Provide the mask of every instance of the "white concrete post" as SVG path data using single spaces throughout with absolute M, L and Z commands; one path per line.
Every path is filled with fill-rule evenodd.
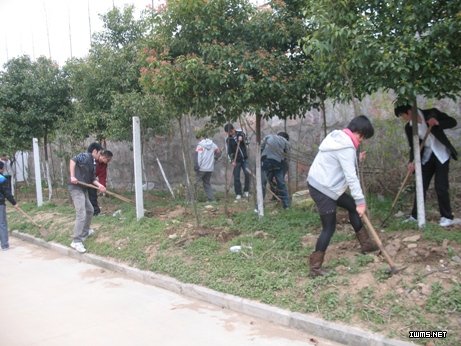
M 141 142 L 140 121 L 139 117 L 132 117 L 133 127 L 133 149 L 134 171 L 135 192 L 136 202 L 136 213 L 138 222 L 144 215 L 143 197 L 142 178 L 142 169 Z
M 37 206 L 40 207 L 43 205 L 42 187 L 41 182 L 41 178 L 40 159 L 38 142 L 38 138 L 33 138 L 33 146 L 34 164 L 35 178 L 36 186 L 36 190 Z

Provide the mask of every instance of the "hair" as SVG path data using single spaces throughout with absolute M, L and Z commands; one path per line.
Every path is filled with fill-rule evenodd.
M 406 105 L 397 106 L 394 110 L 395 115 L 396 117 L 400 117 L 403 113 L 407 113 L 412 108 L 411 105 L 406 104 Z
M 0 161 L 0 170 L 3 169 L 4 169 L 4 162 L 2 161 Z
M 347 127 L 350 131 L 359 133 L 367 139 L 372 137 L 374 134 L 374 129 L 369 119 L 364 115 L 361 115 L 356 117 L 351 120 Z
M 95 150 L 99 151 L 98 152 L 102 150 L 103 148 L 99 143 L 95 142 L 91 143 L 88 147 L 87 152 L 90 153 L 91 153 Z
M 224 126 L 224 131 L 227 133 L 234 129 L 234 126 L 231 124 L 229 123 Z
M 109 150 L 103 150 L 101 153 L 101 155 L 108 158 L 112 158 L 113 157 L 113 153 Z
M 282 137 L 286 139 L 288 141 L 289 141 L 289 137 L 288 133 L 284 132 L 281 132 L 277 133 L 277 135 Z

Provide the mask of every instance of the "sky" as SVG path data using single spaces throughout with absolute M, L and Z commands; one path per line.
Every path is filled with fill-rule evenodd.
M 52 59 L 62 66 L 69 57 L 83 57 L 87 55 L 90 47 L 90 22 L 91 24 L 91 34 L 102 30 L 102 22 L 98 14 L 106 14 L 113 6 L 122 7 L 126 4 L 134 4 L 137 15 L 140 11 L 153 4 L 157 7 L 163 0 L 0 0 L 0 70 L 9 59 L 26 54 L 34 60 L 43 55 Z

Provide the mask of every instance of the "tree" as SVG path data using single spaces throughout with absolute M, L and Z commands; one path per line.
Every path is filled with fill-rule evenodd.
M 35 62 L 31 61 L 29 57 L 24 56 L 9 61 L 6 65 L 6 70 L 0 75 L 0 112 L 3 118 L 0 127 L 1 137 L 6 139 L 10 143 L 9 147 L 15 150 L 22 150 L 30 148 L 31 139 L 35 137 L 43 140 L 43 145 L 45 156 L 46 171 L 50 200 L 52 193 L 52 187 L 48 156 L 48 145 L 60 122 L 70 117 L 70 90 L 66 79 L 59 66 L 49 59 L 41 57 Z

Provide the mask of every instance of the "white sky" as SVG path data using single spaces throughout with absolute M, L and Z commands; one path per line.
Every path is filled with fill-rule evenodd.
M 102 30 L 102 22 L 97 14 L 106 14 L 114 5 L 120 8 L 127 4 L 134 4 L 137 18 L 140 11 L 153 4 L 157 6 L 162 0 L 0 0 L 0 70 L 9 59 L 26 54 L 34 60 L 42 55 L 49 57 L 56 61 L 62 66 L 69 57 L 81 57 L 87 55 L 90 45 L 90 17 L 91 21 L 91 32 L 94 33 Z

